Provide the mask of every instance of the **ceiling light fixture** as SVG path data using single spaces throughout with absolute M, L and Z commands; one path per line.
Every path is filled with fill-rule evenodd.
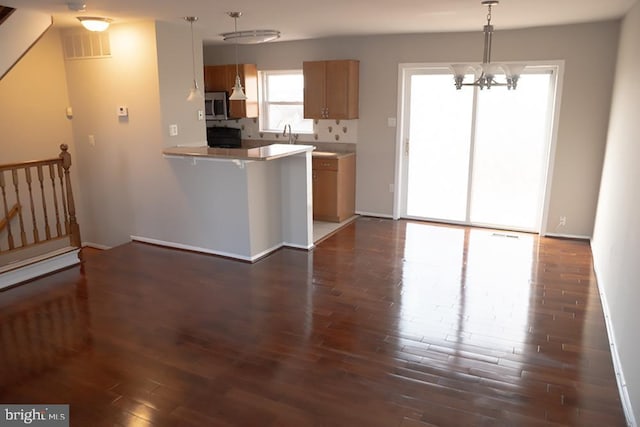
M 112 20 L 108 18 L 98 17 L 76 17 L 86 29 L 90 31 L 99 32 L 105 31 L 109 26 Z
M 191 35 L 191 43 L 192 63 L 193 83 L 190 89 L 187 101 L 192 101 L 198 99 L 203 99 L 203 95 L 198 86 L 196 78 L 195 65 L 195 46 L 193 28 L 193 23 L 198 20 L 198 17 L 192 16 L 188 16 L 183 18 L 190 23 Z
M 484 51 L 482 64 L 473 65 L 469 64 L 452 64 L 451 68 L 454 74 L 454 78 L 456 89 L 460 89 L 464 86 L 475 86 L 489 89 L 494 86 L 505 86 L 509 89 L 516 89 L 518 80 L 522 71 L 526 65 L 520 64 L 491 64 L 491 57 L 493 30 L 495 28 L 491 25 L 492 11 L 492 6 L 498 5 L 499 0 L 482 0 L 481 4 L 488 7 L 487 19 L 487 23 L 484 27 Z M 465 74 L 471 69 L 477 77 L 473 83 L 464 83 Z M 498 82 L 494 79 L 495 75 L 500 73 L 504 73 L 506 82 Z
M 232 94 L 230 95 L 229 100 L 246 100 L 247 98 L 242 87 L 239 75 L 238 54 L 238 42 L 236 38 L 235 43 L 235 55 L 236 75 L 235 84 L 232 90 Z M 228 15 L 234 19 L 234 33 L 238 33 L 237 28 L 237 19 L 243 14 L 240 12 L 228 12 Z
M 280 31 L 268 29 L 266 30 L 256 30 L 236 31 L 222 34 L 223 38 L 223 41 L 230 41 L 242 44 L 255 44 L 272 41 L 280 38 Z

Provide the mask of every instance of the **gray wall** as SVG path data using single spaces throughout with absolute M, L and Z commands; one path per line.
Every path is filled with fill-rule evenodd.
M 614 352 L 619 358 L 635 418 L 640 421 L 640 344 L 637 326 L 640 322 L 640 312 L 637 305 L 640 300 L 640 287 L 638 281 L 640 273 L 640 193 L 637 186 L 640 181 L 640 168 L 637 163 L 640 158 L 640 81 L 637 76 L 640 65 L 640 4 L 636 4 L 623 22 L 620 43 L 609 131 L 592 247 L 598 281 L 603 292 L 609 317 L 609 331 L 615 342 Z
M 549 229 L 554 230 L 560 216 L 568 217 L 564 234 L 591 237 L 605 143 L 619 29 L 619 21 L 508 31 L 495 31 L 493 59 L 497 61 L 521 61 L 564 60 L 566 65 L 556 154 L 549 214 Z M 482 53 L 482 32 L 454 33 L 337 38 L 239 46 L 239 62 L 256 63 L 259 69 L 300 69 L 304 60 L 333 59 L 360 59 L 360 117 L 358 125 L 357 166 L 357 211 L 391 216 L 393 209 L 393 194 L 389 192 L 389 184 L 394 182 L 396 129 L 387 126 L 387 118 L 397 115 L 398 64 L 402 63 L 479 61 Z M 235 62 L 233 46 L 204 46 L 204 63 L 210 65 Z
M 155 154 L 143 147 L 151 141 L 160 142 L 160 103 L 154 23 L 149 21 L 132 25 L 112 25 L 109 30 L 112 54 L 111 58 L 73 60 L 65 62 L 67 83 L 70 102 L 74 110 L 73 129 L 83 197 L 81 207 L 83 221 L 80 225 L 83 241 L 105 246 L 113 246 L 129 241 L 137 214 L 134 205 L 144 196 L 136 191 L 138 178 L 151 172 L 145 157 Z M 129 108 L 129 118 L 118 118 L 116 108 L 123 104 Z M 89 134 L 94 136 L 95 144 L 89 143 Z

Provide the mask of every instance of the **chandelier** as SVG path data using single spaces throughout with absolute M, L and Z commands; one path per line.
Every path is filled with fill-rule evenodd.
M 454 78 L 456 89 L 460 90 L 463 86 L 476 86 L 482 89 L 486 88 L 489 89 L 494 86 L 506 86 L 508 90 L 516 89 L 520 74 L 525 67 L 523 64 L 495 64 L 491 63 L 492 40 L 494 27 L 491 23 L 492 14 L 492 6 L 499 4 L 499 0 L 482 0 L 481 4 L 488 7 L 487 19 L 487 23 L 484 27 L 484 47 L 483 60 L 482 64 L 452 64 L 451 68 L 454 74 Z M 477 78 L 473 82 L 467 83 L 464 82 L 465 74 L 471 70 Z M 494 79 L 497 74 L 504 74 L 505 82 L 499 82 Z

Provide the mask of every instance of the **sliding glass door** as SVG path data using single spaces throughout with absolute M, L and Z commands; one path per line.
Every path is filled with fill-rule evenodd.
M 509 91 L 503 87 L 481 90 L 469 86 L 456 91 L 448 69 L 426 68 L 412 69 L 405 73 L 403 126 L 402 187 L 401 216 L 413 218 L 527 231 L 538 231 L 542 209 L 550 141 L 555 82 L 553 67 L 539 67 L 521 76 L 517 90 Z
M 465 221 L 467 208 L 469 163 L 473 91 L 468 91 L 452 96 L 451 89 L 456 90 L 451 83 L 451 76 L 430 73 L 425 70 L 411 76 L 409 85 L 411 94 L 408 113 L 409 134 L 405 142 L 405 152 L 408 172 L 406 208 L 407 215 L 414 217 L 435 218 L 457 221 Z

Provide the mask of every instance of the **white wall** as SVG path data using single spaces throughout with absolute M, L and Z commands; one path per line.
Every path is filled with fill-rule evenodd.
M 48 14 L 19 8 L 13 11 L 0 27 L 0 40 L 4 40 L 0 45 L 0 80 L 23 55 L 42 35 L 52 24 L 52 18 Z M 11 43 L 6 41 L 11 39 Z
M 9 163 L 57 157 L 60 143 L 68 143 L 73 156 L 74 150 L 71 120 L 66 117 L 65 110 L 69 103 L 65 78 L 65 71 L 59 32 L 50 28 L 28 53 L 0 80 L 0 127 L 2 131 L 0 163 Z M 72 170 L 72 177 L 75 171 L 75 163 Z
M 493 57 L 495 61 L 564 60 L 566 66 L 557 151 L 549 216 L 550 229 L 554 229 L 560 216 L 567 216 L 567 226 L 562 232 L 571 235 L 590 236 L 592 231 L 608 120 L 619 25 L 618 21 L 507 31 L 496 28 Z M 479 61 L 482 53 L 482 31 L 472 33 L 453 33 L 335 38 L 292 42 L 283 42 L 239 47 L 239 62 L 256 63 L 259 69 L 300 69 L 304 60 L 333 59 L 360 59 L 360 117 L 358 125 L 357 162 L 357 211 L 391 215 L 393 208 L 393 195 L 387 190 L 394 181 L 396 129 L 387 127 L 387 117 L 396 117 L 398 63 Z M 204 63 L 210 65 L 235 62 L 233 46 L 206 46 Z
M 70 102 L 74 110 L 73 127 L 83 197 L 82 204 L 83 220 L 82 226 L 83 241 L 106 246 L 113 246 L 129 241 L 137 214 L 134 203 L 145 195 L 136 193 L 136 178 L 153 172 L 144 156 L 158 154 L 145 149 L 149 141 L 160 141 L 160 100 L 155 42 L 155 26 L 152 21 L 132 24 L 111 25 L 109 31 L 112 55 L 111 58 L 66 60 L 66 76 Z M 117 117 L 117 108 L 120 104 L 128 107 L 129 118 Z M 95 145 L 90 144 L 88 135 L 94 135 Z
M 609 323 L 615 344 L 614 352 L 618 355 L 624 376 L 626 389 L 635 419 L 640 421 L 640 343 L 638 336 L 640 289 L 638 280 L 640 273 L 640 193 L 637 186 L 640 181 L 640 168 L 638 164 L 640 157 L 640 81 L 638 77 L 640 66 L 640 4 L 636 4 L 623 21 L 621 35 L 606 152 L 592 246 L 595 267 L 601 289 L 604 295 L 609 314 Z
M 60 144 L 67 144 L 72 158 L 71 177 L 78 222 L 83 232 L 82 199 L 79 177 L 80 169 L 76 153 L 72 129 L 72 120 L 66 116 L 66 107 L 70 105 L 65 78 L 65 70 L 59 31 L 51 27 L 0 81 L 0 127 L 2 134 L 0 145 L 0 164 L 55 158 L 60 154 Z

